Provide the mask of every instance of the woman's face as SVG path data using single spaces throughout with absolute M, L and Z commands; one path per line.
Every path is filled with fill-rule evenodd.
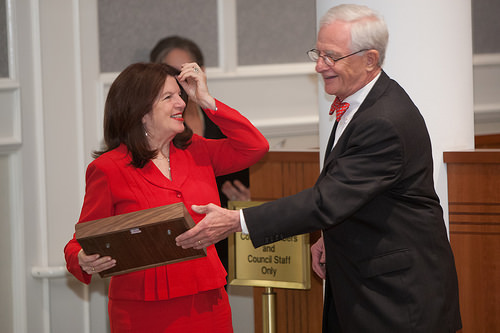
M 179 87 L 175 78 L 171 76 L 167 76 L 165 83 L 153 105 L 152 110 L 143 117 L 142 122 L 150 140 L 151 148 L 158 148 L 163 142 L 172 140 L 175 135 L 184 131 L 184 120 L 182 116 L 185 107 L 185 103 L 181 97 L 181 92 Z
M 190 53 L 182 49 L 173 49 L 165 56 L 162 62 L 171 66 L 179 70 L 181 69 L 182 64 L 192 62 L 194 62 L 194 60 L 190 54 Z

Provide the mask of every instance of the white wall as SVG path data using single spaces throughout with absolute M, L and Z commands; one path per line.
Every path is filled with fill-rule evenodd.
M 435 185 L 448 221 L 446 168 L 443 162 L 443 152 L 449 150 L 472 149 L 474 144 L 472 54 L 471 9 L 470 0 L 443 0 L 439 1 L 427 0 L 409 2 L 378 0 L 364 1 L 344 1 L 366 5 L 380 12 L 385 18 L 389 31 L 389 43 L 384 70 L 404 88 L 418 107 L 425 120 L 431 137 L 433 149 Z M 320 111 L 320 147 L 323 156 L 332 123 L 327 113 Z M 317 0 L 318 18 L 331 6 L 331 1 Z M 331 99 L 320 93 L 319 98 L 320 109 L 327 110 Z M 453 15 L 450 15 L 449 8 L 453 8 Z

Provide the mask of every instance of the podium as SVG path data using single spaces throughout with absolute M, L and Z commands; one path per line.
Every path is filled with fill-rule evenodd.
M 498 285 L 500 280 L 500 150 L 496 149 L 449 152 L 444 152 L 444 162 L 447 163 L 450 242 L 454 253 L 458 277 L 460 302 L 463 326 L 462 333 L 486 332 L 496 332 L 500 326 L 500 289 Z

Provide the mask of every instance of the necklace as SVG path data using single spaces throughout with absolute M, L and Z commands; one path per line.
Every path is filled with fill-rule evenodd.
M 161 149 L 159 152 L 156 157 L 157 160 L 166 160 L 168 165 L 168 170 L 170 174 L 171 169 L 170 164 L 169 147 L 166 155 L 161 152 Z

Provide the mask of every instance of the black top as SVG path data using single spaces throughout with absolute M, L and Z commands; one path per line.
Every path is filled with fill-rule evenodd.
M 228 199 L 221 189 L 224 182 L 228 180 L 232 181 L 237 180 L 241 181 L 245 186 L 249 187 L 249 168 L 237 172 L 217 177 L 216 176 L 216 181 L 218 189 L 220 199 L 221 203 L 221 207 L 227 208 Z M 221 131 L 219 127 L 202 111 L 204 119 L 204 130 L 203 137 L 210 139 L 221 139 L 226 137 Z M 228 269 L 228 242 L 227 238 L 222 240 L 215 244 L 216 249 L 220 260 L 227 272 Z
M 223 183 L 227 180 L 231 181 L 238 180 L 242 182 L 246 187 L 249 187 L 249 168 L 233 173 L 227 175 L 216 177 L 216 180 L 222 207 L 227 207 L 228 198 L 222 192 L 221 188 Z M 217 139 L 226 138 L 217 125 L 211 121 L 209 117 L 203 112 L 202 112 L 204 119 L 204 130 L 203 137 L 210 139 Z

